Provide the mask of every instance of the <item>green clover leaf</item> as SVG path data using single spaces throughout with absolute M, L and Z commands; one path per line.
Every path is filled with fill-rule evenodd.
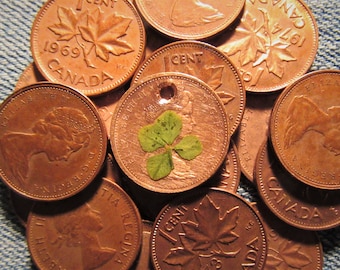
M 173 169 L 173 165 L 171 153 L 171 149 L 168 149 L 163 153 L 152 156 L 147 159 L 147 171 L 150 177 L 154 180 L 158 180 L 162 178 L 167 176 L 171 171 Z
M 198 138 L 193 135 L 189 135 L 185 137 L 176 145 L 175 145 L 173 149 L 184 159 L 189 160 L 191 160 L 198 156 L 202 151 L 202 145 Z

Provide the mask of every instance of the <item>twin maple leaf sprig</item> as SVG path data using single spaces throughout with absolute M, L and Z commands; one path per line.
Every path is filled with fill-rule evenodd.
M 106 16 L 104 14 L 99 8 L 89 11 L 89 10 L 77 13 L 70 8 L 58 7 L 58 15 L 59 23 L 49 26 L 48 29 L 58 36 L 57 41 L 69 41 L 74 38 L 82 50 L 84 59 L 88 67 L 96 68 L 89 57 L 89 56 L 93 49 L 95 52 L 95 56 L 98 57 L 104 61 L 108 62 L 110 53 L 117 56 L 133 51 L 133 47 L 127 41 L 120 39 L 127 34 L 126 33 L 132 19 L 116 14 L 118 13 L 113 12 Z
M 158 180 L 167 176 L 174 168 L 173 160 L 172 156 L 174 151 L 182 158 L 186 160 L 191 160 L 197 157 L 203 151 L 202 144 L 196 135 L 185 135 L 178 143 L 174 144 L 176 138 L 180 135 L 182 128 L 182 120 L 180 116 L 173 111 L 167 110 L 158 117 L 153 124 L 146 125 L 139 130 L 138 135 L 138 139 L 142 149 L 146 152 L 153 152 L 160 148 L 164 148 L 162 152 L 149 157 L 146 165 L 148 174 L 152 180 Z

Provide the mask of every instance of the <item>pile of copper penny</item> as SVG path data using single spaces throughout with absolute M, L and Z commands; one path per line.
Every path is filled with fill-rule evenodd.
M 31 34 L 31 50 L 34 61 L 21 76 L 13 93 L 0 105 L 0 176 L 11 192 L 11 202 L 26 230 L 27 243 L 34 264 L 41 269 L 322 269 L 323 253 L 318 231 L 334 228 L 340 225 L 340 70 L 309 71 L 318 49 L 318 29 L 312 13 L 305 3 L 299 0 L 279 1 L 237 0 L 215 1 L 195 0 L 149 1 L 145 0 L 87 1 L 48 0 L 36 15 Z M 238 192 L 241 177 L 257 191 L 253 202 Z

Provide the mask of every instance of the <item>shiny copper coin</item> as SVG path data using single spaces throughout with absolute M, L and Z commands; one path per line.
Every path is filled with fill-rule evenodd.
M 340 89 L 340 70 L 323 70 L 310 73 L 296 81 L 284 90 L 279 97 L 273 109 L 270 125 L 270 135 L 275 151 L 284 167 L 295 177 L 306 184 L 319 188 L 326 189 L 340 189 L 340 97 L 339 93 Z
M 306 230 L 323 230 L 335 227 L 340 225 L 340 190 L 325 190 L 312 187 L 301 182 L 294 178 L 286 171 L 269 145 L 266 141 L 260 148 L 256 163 L 255 172 L 256 170 L 255 180 L 259 194 L 264 202 L 275 215 L 285 222 L 295 227 Z
M 33 62 L 28 65 L 20 76 L 15 86 L 14 92 L 28 85 L 43 81 L 47 81 L 46 80 L 41 74 L 37 68 L 34 62 Z
M 319 270 L 323 269 L 323 254 L 322 245 L 316 232 L 299 229 L 291 226 L 277 218 L 263 203 L 258 203 L 253 205 L 262 219 L 267 238 L 268 252 L 264 269 L 294 269 L 315 270 Z
M 282 89 L 297 79 L 308 71 L 313 62 L 317 52 L 318 44 L 318 28 L 312 12 L 304 2 L 299 0 L 271 1 L 259 1 L 247 0 L 242 17 L 235 29 L 227 34 L 222 36 L 218 43 L 218 48 L 228 55 L 233 62 L 239 69 L 247 91 L 254 92 L 267 92 L 276 91 Z
M 245 111 L 238 129 L 233 139 L 238 153 L 242 172 L 249 181 L 254 182 L 254 177 L 253 177 L 256 158 L 257 154 L 262 143 L 268 136 L 269 122 L 270 115 L 275 101 L 278 97 L 278 93 L 275 93 L 263 95 L 253 95 L 249 93 L 247 96 L 246 101 Z
M 151 239 L 152 259 L 155 269 L 263 269 L 267 251 L 267 246 L 264 229 L 261 221 L 251 206 L 244 199 L 237 195 L 217 189 L 202 189 L 179 197 L 162 210 L 154 223 L 153 232 Z
M 207 43 L 195 41 L 179 41 L 163 46 L 146 59 L 137 70 L 132 80 L 132 83 L 137 83 L 147 76 L 160 72 L 180 72 L 192 75 L 200 79 L 209 85 L 217 94 L 223 103 L 228 116 L 230 135 L 232 135 L 237 128 L 242 118 L 245 105 L 245 89 L 239 74 L 235 67 L 226 56 L 215 47 Z
M 121 86 L 130 79 L 143 57 L 145 48 L 145 31 L 141 18 L 132 4 L 128 0 L 114 1 L 87 1 L 49 0 L 40 10 L 36 17 L 32 28 L 31 39 L 31 47 L 33 58 L 39 70 L 49 81 L 66 85 L 74 88 L 89 96 L 99 95 Z
M 146 21 L 153 27 L 160 32 L 172 38 L 181 39 L 194 39 L 198 40 L 208 38 L 224 30 L 238 17 L 244 5 L 245 0 L 201 0 L 181 0 L 159 1 L 135 0 L 136 6 Z
M 3 181 L 15 191 L 26 197 L 39 200 L 59 200 L 74 195 L 88 185 L 94 178 L 100 170 L 106 156 L 107 144 L 107 137 L 104 125 L 93 103 L 85 96 L 79 92 L 68 87 L 57 84 L 47 83 L 40 83 L 25 87 L 13 93 L 0 105 L 0 174 Z
M 129 89 L 122 97 L 116 109 L 111 126 L 111 144 L 114 155 L 118 163 L 127 176 L 141 186 L 154 192 L 169 193 L 175 193 L 188 190 L 201 184 L 214 174 L 225 158 L 229 147 L 228 125 L 227 116 L 222 103 L 213 90 L 207 85 L 195 77 L 180 73 L 160 73 L 147 78 L 142 82 Z
M 27 236 L 28 246 L 33 260 L 40 270 L 55 268 L 60 269 L 129 269 L 137 256 L 141 245 L 142 229 L 141 219 L 138 210 L 128 195 L 117 184 L 97 178 L 89 187 L 78 194 L 65 200 L 54 202 L 41 202 L 35 205 L 30 214 L 27 226 Z

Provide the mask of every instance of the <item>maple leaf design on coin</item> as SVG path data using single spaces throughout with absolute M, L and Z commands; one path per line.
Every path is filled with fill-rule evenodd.
M 180 139 L 179 143 L 174 143 L 177 138 L 180 134 L 182 129 L 182 119 L 178 114 L 171 110 L 167 110 L 160 115 L 154 122 L 153 124 L 147 125 L 141 128 L 138 133 L 138 140 L 143 150 L 150 153 L 162 148 L 162 151 L 152 156 L 147 159 L 147 171 L 152 180 L 158 180 L 163 178 L 170 174 L 170 173 L 174 168 L 173 160 L 172 159 L 173 151 L 177 153 L 181 158 L 189 161 L 192 160 L 202 153 L 203 148 L 201 143 L 197 136 L 193 135 L 187 135 Z
M 240 251 L 240 249 L 233 251 L 225 251 L 229 244 L 237 240 L 240 236 L 235 232 L 233 231 L 237 226 L 239 214 L 239 207 L 237 206 L 227 211 L 221 216 L 220 208 L 215 205 L 207 194 L 200 203 L 198 208 L 193 210 L 195 220 L 192 220 L 181 222 L 184 233 L 179 234 L 182 246 L 179 246 L 171 249 L 164 260 L 167 263 L 171 265 L 181 265 L 182 269 L 201 269 L 201 258 L 216 258 L 220 257 L 229 258 L 234 258 Z
M 238 60 L 241 66 L 244 66 L 252 62 L 253 67 L 256 67 L 265 61 L 268 72 L 273 74 L 282 79 L 284 72 L 284 67 L 283 63 L 284 61 L 288 62 L 297 60 L 290 52 L 288 48 L 291 45 L 282 41 L 273 39 L 271 34 L 275 31 L 269 27 L 269 16 L 266 10 L 258 9 L 262 12 L 263 18 L 263 24 L 257 26 L 257 19 L 252 16 L 249 12 L 245 12 L 240 24 L 235 30 L 237 34 L 241 35 L 242 37 L 222 47 L 222 50 L 229 56 L 233 55 L 239 52 L 239 56 Z
M 126 35 L 132 19 L 119 15 L 114 12 L 105 17 L 103 12 L 98 8 L 91 11 L 85 11 L 78 14 L 71 9 L 73 8 L 68 9 L 63 7 L 59 7 L 57 12 L 58 14 L 59 23 L 49 26 L 48 29 L 58 36 L 58 41 L 69 41 L 74 38 L 79 46 L 83 54 L 84 60 L 87 66 L 92 68 L 96 68 L 90 58 L 92 52 L 96 58 L 97 57 L 108 63 L 110 54 L 117 56 L 128 53 L 133 51 L 133 46 L 121 38 Z

